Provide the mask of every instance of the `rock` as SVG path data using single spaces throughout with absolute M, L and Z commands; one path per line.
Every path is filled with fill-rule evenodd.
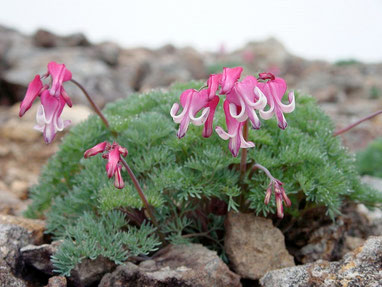
M 0 186 L 0 214 L 14 215 L 20 213 L 20 211 L 24 209 L 25 207 L 25 203 L 18 198 L 15 194 L 3 189 L 2 190 Z
M 21 254 L 24 262 L 26 266 L 31 266 L 45 274 L 54 275 L 53 271 L 54 267 L 51 261 L 51 257 L 57 250 L 61 242 L 59 241 L 55 241 L 50 244 L 45 244 L 37 246 L 33 245 L 28 245 L 20 249 Z
M 30 142 L 36 141 L 41 135 L 41 133 L 33 129 L 35 122 L 27 121 L 23 121 L 18 119 L 12 118 L 3 125 L 0 128 L 0 133 L 1 137 L 15 141 L 19 141 Z
M 62 37 L 55 34 L 49 31 L 43 29 L 39 29 L 33 36 L 33 39 L 35 46 L 40 47 L 46 48 L 61 47 L 89 46 L 90 44 L 86 37 L 82 33 L 78 33 Z
M 68 280 L 72 285 L 81 287 L 84 286 L 89 286 L 100 280 L 105 273 L 112 271 L 115 267 L 115 263 L 101 256 L 93 260 L 89 259 L 85 259 L 72 270 Z M 23 260 L 25 263 L 26 267 L 30 266 L 39 271 L 50 276 L 55 274 L 54 271 L 54 267 L 51 261 L 51 257 L 58 249 L 62 241 L 55 241 L 50 244 L 45 244 L 37 246 L 33 245 L 28 245 L 20 249 Z
M 3 287 L 27 287 L 27 284 L 22 280 L 14 276 L 12 272 L 11 273 L 11 269 L 8 265 L 4 260 L 0 259 L 0 286 Z
M 382 236 L 378 237 L 371 237 L 360 247 L 349 253 L 339 262 L 331 262 L 320 260 L 314 263 L 288 268 L 281 269 L 268 272 L 265 276 L 260 279 L 260 283 L 262 287 L 285 286 L 293 286 L 297 287 L 314 286 L 328 287 L 341 286 L 381 286 L 382 278 Z
M 67 281 L 65 277 L 61 276 L 55 276 L 50 278 L 49 277 L 48 285 L 45 287 L 66 287 L 67 285 Z
M 382 234 L 382 210 L 378 208 L 372 209 L 372 210 L 367 208 L 366 206 L 362 204 L 358 204 L 356 208 L 357 212 L 362 215 L 366 217 L 368 221 L 368 225 L 370 230 L 370 234 L 372 235 L 381 236 Z M 375 177 L 368 176 L 363 176 L 361 179 L 364 183 L 368 184 L 372 187 L 382 192 L 382 179 Z
M 28 197 L 28 190 L 29 186 L 28 182 L 20 180 L 16 180 L 12 182 L 11 187 L 10 187 L 12 192 L 16 194 L 18 198 L 22 200 L 26 200 Z
M 12 272 L 21 271 L 22 265 L 20 254 L 20 248 L 26 245 L 31 243 L 32 241 L 30 237 L 30 233 L 24 228 L 16 225 L 6 224 L 0 224 L 0 260 L 4 260 L 5 263 L 11 268 Z
M 74 105 L 76 106 L 72 106 L 72 108 L 65 108 L 63 111 L 62 116 L 61 116 L 63 120 L 70 120 L 72 124 L 68 127 L 70 128 L 87 119 L 93 112 L 88 106 L 82 105 Z
M 225 250 L 230 260 L 233 270 L 243 277 L 250 279 L 259 279 L 268 271 L 285 267 L 294 266 L 294 262 L 293 258 L 286 249 L 283 234 L 278 228 L 274 227 L 271 220 L 255 216 L 254 214 L 249 214 L 230 212 L 227 216 L 225 224 L 226 235 L 225 236 Z
M 119 61 L 119 57 L 121 50 L 121 49 L 117 44 L 110 42 L 103 42 L 105 43 L 98 44 L 95 48 L 99 58 L 109 65 L 111 66 L 115 66 L 117 65 Z
M 99 256 L 95 260 L 85 259 L 72 270 L 69 278 L 68 279 L 72 285 L 80 287 L 84 287 L 89 286 L 100 280 L 104 274 L 112 271 L 116 267 L 115 263 L 106 258 Z
M 160 286 L 197 286 L 201 287 L 220 286 L 241 286 L 239 276 L 230 271 L 229 269 L 217 255 L 215 251 L 211 251 L 199 244 L 190 244 L 188 245 L 170 245 L 156 254 L 152 260 L 142 262 L 139 266 L 129 262 L 124 265 L 118 267 L 115 271 L 104 276 L 99 285 L 99 287 L 135 286 L 139 287 Z
M 302 263 L 308 263 L 313 262 L 319 259 L 330 260 L 337 260 L 341 258 L 343 254 L 341 253 L 343 246 L 343 242 L 345 239 L 345 233 L 347 228 L 343 220 L 339 219 L 336 222 L 319 228 L 312 233 L 309 239 L 308 244 L 303 247 L 300 251 L 297 257 Z
M 24 87 L 23 92 L 16 96 L 20 101 L 23 99 L 27 86 L 36 74 L 42 74 L 46 72 L 46 67 L 49 62 L 54 61 L 65 64 L 72 73 L 74 79 L 82 84 L 97 104 L 103 106 L 107 102 L 120 98 L 126 97 L 131 90 L 131 88 L 123 77 L 102 60 L 97 57 L 97 53 L 93 47 L 59 47 L 52 49 L 41 49 L 34 48 L 32 55 L 29 53 L 21 53 L 18 58 L 15 64 L 2 75 L 6 82 L 18 85 Z M 65 89 L 75 104 L 81 103 L 87 105 L 87 100 L 79 89 L 73 84 L 69 82 L 64 84 Z
M 45 223 L 43 220 L 29 219 L 21 217 L 17 217 L 9 215 L 0 215 L 0 224 L 8 224 L 18 226 L 22 228 L 28 233 L 31 243 L 37 244 L 41 244 L 43 242 L 43 238 L 45 229 Z
M 365 175 L 366 176 L 362 176 L 361 181 L 364 183 L 369 185 L 373 188 L 382 192 L 382 178 L 376 177 Z

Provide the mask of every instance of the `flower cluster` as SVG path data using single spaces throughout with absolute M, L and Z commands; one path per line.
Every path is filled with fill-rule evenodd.
M 128 153 L 127 149 L 121 146 L 116 143 L 111 144 L 105 141 L 98 144 L 92 148 L 86 150 L 84 154 L 84 158 L 88 158 L 97 154 L 105 152 L 102 156 L 103 158 L 108 160 L 106 167 L 106 171 L 109 178 L 114 177 L 114 184 L 116 188 L 121 189 L 124 187 L 124 182 L 121 173 L 122 166 L 121 162 L 122 160 L 121 156 L 126 157 Z
M 37 124 L 34 129 L 42 132 L 46 143 L 51 143 L 55 137 L 57 131 L 61 131 L 70 124 L 70 120 L 63 121 L 60 117 L 66 103 L 71 108 L 72 103 L 63 86 L 63 82 L 71 80 L 72 76 L 71 72 L 67 69 L 64 64 L 58 64 L 54 62 L 50 62 L 48 65 L 48 72 L 42 76 L 36 75 L 32 82 L 29 83 L 25 97 L 20 106 L 19 116 L 22 117 L 25 113 L 32 105 L 35 99 L 39 96 L 41 101 L 41 104 L 38 109 L 36 117 Z M 51 78 L 50 85 L 43 84 L 42 79 L 49 77 Z
M 272 193 L 276 194 L 275 195 L 276 205 L 277 212 L 277 216 L 282 219 L 284 215 L 283 208 L 283 202 L 285 202 L 286 206 L 290 207 L 291 206 L 291 202 L 290 200 L 287 196 L 285 191 L 283 187 L 283 183 L 277 179 L 273 178 L 271 178 L 271 180 L 268 186 L 265 197 L 264 203 L 268 206 Z
M 180 97 L 180 104 L 183 109 L 181 113 L 177 114 L 180 108 L 179 103 L 174 103 L 171 109 L 170 113 L 174 121 L 180 125 L 177 135 L 181 139 L 186 133 L 190 122 L 197 126 L 204 124 L 203 137 L 211 137 L 214 114 L 220 98 L 215 93 L 226 96 L 223 104 L 228 132 L 219 126 L 215 128 L 218 135 L 225 140 L 229 140 L 229 148 L 233 156 L 237 156 L 239 152 L 240 148 L 247 148 L 254 147 L 254 143 L 246 141 L 243 135 L 243 128 L 248 119 L 254 129 L 259 129 L 261 124 L 256 112 L 258 110 L 260 117 L 267 120 L 276 115 L 278 125 L 282 130 L 288 126 L 283 113 L 289 113 L 293 111 L 295 107 L 294 92 L 290 92 L 288 97 L 289 101 L 288 105 L 282 103 L 282 99 L 287 89 L 286 81 L 281 78 L 276 78 L 272 73 L 260 73 L 258 80 L 253 76 L 247 76 L 241 81 L 239 81 L 243 69 L 239 67 L 234 68 L 224 68 L 222 74 L 214 74 L 209 77 L 206 88 L 198 91 L 193 89 L 185 90 Z M 199 112 L 201 112 L 201 116 L 195 117 Z M 265 110 L 267 104 L 269 108 Z

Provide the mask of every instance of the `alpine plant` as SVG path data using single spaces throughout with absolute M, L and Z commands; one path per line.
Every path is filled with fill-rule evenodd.
M 203 137 L 211 137 L 213 129 L 213 121 L 215 112 L 220 99 L 217 93 L 221 96 L 225 96 L 223 106 L 226 121 L 227 131 L 223 128 L 219 126 L 214 128 L 219 137 L 229 141 L 228 147 L 234 157 L 238 156 L 240 149 L 252 148 L 256 145 L 252 142 L 247 140 L 247 132 L 243 133 L 244 127 L 249 122 L 253 129 L 260 129 L 261 122 L 256 112 L 257 110 L 262 119 L 267 120 L 272 118 L 275 114 L 279 128 L 284 129 L 288 126 L 283 113 L 291 113 L 295 108 L 295 99 L 293 90 L 288 95 L 289 104 L 282 103 L 282 99 L 287 89 L 287 85 L 284 79 L 275 76 L 271 73 L 260 73 L 258 79 L 250 75 L 240 81 L 241 74 L 243 70 L 242 66 L 235 68 L 223 68 L 223 73 L 210 75 L 205 88 L 200 90 L 190 89 L 184 91 L 180 97 L 180 106 L 178 103 L 174 103 L 171 109 L 170 114 L 174 121 L 181 124 L 176 135 L 180 138 L 184 137 L 190 123 L 197 126 L 204 125 L 203 133 Z M 283 218 L 283 202 L 288 206 L 292 205 L 280 181 L 267 172 L 271 178 L 271 182 L 266 192 L 264 203 L 268 205 L 272 193 L 274 193 L 276 202 L 278 217 Z M 241 173 L 245 176 L 246 168 L 246 153 L 242 153 Z M 263 170 L 269 171 L 264 167 L 257 164 Z M 178 115 L 181 104 L 183 109 Z M 200 116 L 195 116 L 200 112 Z

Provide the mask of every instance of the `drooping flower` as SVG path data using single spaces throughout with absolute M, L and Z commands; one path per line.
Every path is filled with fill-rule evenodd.
M 228 92 L 226 97 L 229 102 L 229 108 L 231 116 L 240 122 L 244 122 L 249 118 L 253 128 L 259 129 L 261 124 L 255 110 L 263 110 L 267 103 L 267 99 L 261 91 L 257 86 L 258 83 L 255 77 L 251 76 L 247 76 L 243 81 L 238 81 L 233 85 L 232 89 Z M 240 113 L 236 113 L 236 110 L 240 110 Z
M 260 110 L 260 116 L 264 119 L 269 119 L 275 114 L 277 119 L 278 125 L 281 129 L 285 129 L 288 126 L 283 113 L 291 113 L 295 108 L 295 102 L 294 93 L 292 90 L 288 95 L 289 104 L 283 104 L 281 101 L 287 89 L 287 85 L 284 79 L 275 77 L 272 73 L 260 73 L 258 78 L 266 82 L 259 82 L 258 87 L 264 94 L 266 96 L 269 107 L 269 109 L 265 111 Z
M 41 104 L 38 109 L 36 116 L 36 121 L 37 123 L 34 128 L 39 131 L 43 133 L 44 139 L 47 144 L 52 142 L 56 135 L 57 131 L 61 131 L 71 123 L 70 120 L 62 120 L 60 116 L 62 112 L 65 105 L 65 102 L 62 97 L 56 97 L 50 95 L 48 90 L 44 90 L 41 95 Z
M 283 183 L 277 179 L 273 178 L 271 178 L 271 180 L 268 186 L 265 197 L 264 203 L 268 206 L 272 193 L 276 194 L 275 195 L 277 213 L 278 218 L 283 218 L 284 214 L 283 209 L 283 202 L 285 202 L 285 205 L 289 207 L 291 206 L 291 202 L 289 198 L 287 196 L 285 191 L 283 187 Z
M 255 146 L 253 142 L 248 142 L 244 139 L 243 134 L 243 128 L 245 123 L 237 121 L 236 119 L 231 116 L 230 108 L 230 104 L 228 100 L 225 100 L 223 105 L 226 118 L 226 123 L 228 132 L 224 131 L 224 129 L 218 126 L 214 129 L 223 140 L 229 140 L 229 148 L 233 156 L 235 157 L 238 155 L 240 148 L 250 148 Z M 234 109 L 236 108 L 236 104 L 233 108 Z
M 108 178 L 115 177 L 114 184 L 116 188 L 121 189 L 124 187 L 124 182 L 121 173 L 122 166 L 121 162 L 121 156 L 126 157 L 128 153 L 127 149 L 121 146 L 114 142 L 112 145 L 105 141 L 100 143 L 93 147 L 85 151 L 84 158 L 88 158 L 96 155 L 100 153 L 105 153 L 101 156 L 108 160 L 106 166 L 106 170 Z
M 241 67 L 229 68 L 225 67 L 224 69 L 223 67 L 223 71 L 220 83 L 221 85 L 221 94 L 226 94 L 230 92 L 234 85 L 238 80 L 240 77 L 243 70 L 243 68 Z
M 70 121 L 63 121 L 60 117 L 65 104 L 71 107 L 72 103 L 63 86 L 63 82 L 70 80 L 72 76 L 71 72 L 67 69 L 64 64 L 58 64 L 54 62 L 50 62 L 48 65 L 48 72 L 40 78 L 40 75 L 36 75 L 32 82 L 28 86 L 26 95 L 20 106 L 19 116 L 22 117 L 25 113 L 32 105 L 35 99 L 39 96 L 41 97 L 41 103 L 36 116 L 37 124 L 34 128 L 42 132 L 43 132 L 46 144 L 52 142 L 58 130 L 61 131 L 70 124 Z M 41 80 L 49 76 L 51 77 L 51 87 L 42 83 Z
M 203 133 L 203 137 L 209 137 L 212 133 L 212 127 L 213 117 L 219 100 L 219 96 L 214 96 L 209 100 L 209 93 L 208 89 L 204 89 L 199 91 L 192 89 L 188 89 L 181 94 L 180 99 L 180 103 L 183 109 L 183 111 L 178 115 L 176 115 L 180 107 L 178 103 L 174 103 L 171 109 L 170 114 L 175 122 L 180 124 L 180 126 L 177 135 L 180 138 L 184 137 L 187 131 L 190 122 L 197 126 L 205 124 L 205 127 Z M 197 113 L 202 110 L 200 117 L 195 117 Z

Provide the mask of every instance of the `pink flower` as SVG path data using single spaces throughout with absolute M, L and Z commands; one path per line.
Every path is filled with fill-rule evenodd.
M 277 215 L 279 218 L 283 218 L 284 214 L 283 209 L 283 201 L 285 202 L 286 206 L 290 207 L 291 206 L 291 202 L 287 196 L 283 187 L 282 188 L 283 183 L 275 178 L 271 178 L 271 181 L 267 189 L 264 202 L 267 206 L 269 204 L 270 198 L 273 192 L 275 193 L 276 207 L 277 211 Z
M 48 89 L 47 85 L 44 86 L 39 75 L 36 75 L 33 81 L 29 83 L 27 91 L 25 97 L 21 103 L 20 106 L 19 116 L 22 117 L 25 113 L 28 109 L 29 110 L 32 105 L 34 101 L 43 91 L 44 90 Z
M 106 166 L 106 170 L 108 178 L 115 177 L 114 184 L 116 188 L 121 189 L 124 187 L 124 182 L 121 173 L 122 166 L 121 161 L 121 156 L 126 157 L 128 153 L 127 149 L 114 142 L 111 146 L 108 142 L 102 142 L 84 152 L 84 158 L 88 158 L 97 154 L 102 153 L 106 151 L 102 156 L 104 158 L 108 160 Z
M 295 108 L 295 100 L 293 91 L 290 92 L 288 96 L 289 104 L 287 105 L 283 104 L 281 101 L 286 91 L 287 87 L 286 83 L 284 79 L 275 77 L 272 73 L 260 73 L 258 78 L 267 82 L 259 82 L 258 85 L 259 89 L 264 93 L 267 99 L 268 104 L 270 108 L 266 111 L 260 110 L 260 116 L 264 119 L 269 119 L 275 114 L 277 119 L 278 125 L 281 129 L 285 129 L 288 126 L 283 113 L 291 113 Z
M 20 106 L 19 116 L 22 117 L 31 106 L 35 99 L 39 96 L 41 97 L 41 103 L 36 116 L 37 124 L 34 128 L 44 133 L 45 142 L 48 143 L 52 142 L 58 130 L 61 131 L 70 124 L 70 121 L 63 121 L 60 117 L 62 113 L 63 109 L 66 103 L 69 107 L 73 106 L 71 100 L 62 86 L 63 82 L 70 80 L 72 76 L 71 72 L 67 70 L 64 64 L 58 64 L 54 62 L 50 62 L 48 65 L 48 72 L 43 76 L 36 75 L 33 81 L 29 85 L 25 97 Z M 41 79 L 48 77 L 49 75 L 51 78 L 51 87 L 42 83 Z
M 218 89 L 219 89 L 220 81 L 221 83 L 222 74 L 214 74 L 210 75 L 208 80 L 207 82 L 209 99 L 211 99 L 215 96 Z
M 87 150 L 84 154 L 84 158 L 88 158 L 92 156 L 99 154 L 97 153 L 102 153 L 106 150 L 110 150 L 111 147 L 109 143 L 105 141 L 98 144 L 92 148 Z
M 233 156 L 235 157 L 238 155 L 240 148 L 250 148 L 255 146 L 253 142 L 246 142 L 243 137 L 243 130 L 244 122 L 240 122 L 231 116 L 229 102 L 228 100 L 225 100 L 223 105 L 226 118 L 226 121 L 228 132 L 226 132 L 219 126 L 214 129 L 220 137 L 224 140 L 229 140 L 229 148 Z
M 242 67 L 228 68 L 224 67 L 226 68 L 223 68 L 223 72 L 221 80 L 221 94 L 226 94 L 231 91 L 231 90 L 240 77 L 243 70 L 243 68 Z
M 184 137 L 187 131 L 190 122 L 197 126 L 205 124 L 205 127 L 203 131 L 203 137 L 209 137 L 212 133 L 212 124 L 215 111 L 219 100 L 219 96 L 214 96 L 209 100 L 209 93 L 208 89 L 204 89 L 200 91 L 197 91 L 193 89 L 190 89 L 183 92 L 180 97 L 180 103 L 184 110 L 178 115 L 176 115 L 179 110 L 179 103 L 174 103 L 171 109 L 170 113 L 175 123 L 180 123 L 180 126 L 177 135 L 180 138 Z M 202 110 L 202 112 L 200 116 L 196 118 L 196 114 Z
M 71 100 L 67 95 L 62 85 L 64 83 L 63 82 L 71 80 L 72 76 L 71 72 L 67 69 L 66 68 L 64 64 L 58 64 L 55 62 L 50 62 L 48 65 L 48 71 L 47 75 L 50 75 L 52 79 L 52 83 L 51 87 L 49 91 L 52 96 L 54 96 L 58 97 L 61 95 L 64 99 L 65 101 L 68 105 L 70 108 L 72 105 Z
M 36 116 L 37 123 L 34 128 L 39 131 L 43 133 L 45 142 L 48 144 L 52 142 L 56 135 L 57 131 L 61 131 L 70 124 L 70 121 L 68 120 L 63 121 L 60 117 L 62 112 L 65 105 L 65 102 L 62 97 L 56 97 L 50 95 L 49 91 L 44 90 L 41 95 L 41 104 L 38 109 Z
M 266 105 L 267 101 L 264 95 L 257 86 L 258 83 L 255 77 L 251 76 L 247 76 L 244 80 L 240 82 L 238 81 L 233 85 L 232 89 L 228 92 L 226 97 L 229 102 L 229 112 L 231 116 L 240 122 L 244 122 L 249 118 L 253 128 L 259 129 L 261 124 L 255 110 L 262 110 Z M 237 111 L 240 107 L 240 113 L 237 113 Z

